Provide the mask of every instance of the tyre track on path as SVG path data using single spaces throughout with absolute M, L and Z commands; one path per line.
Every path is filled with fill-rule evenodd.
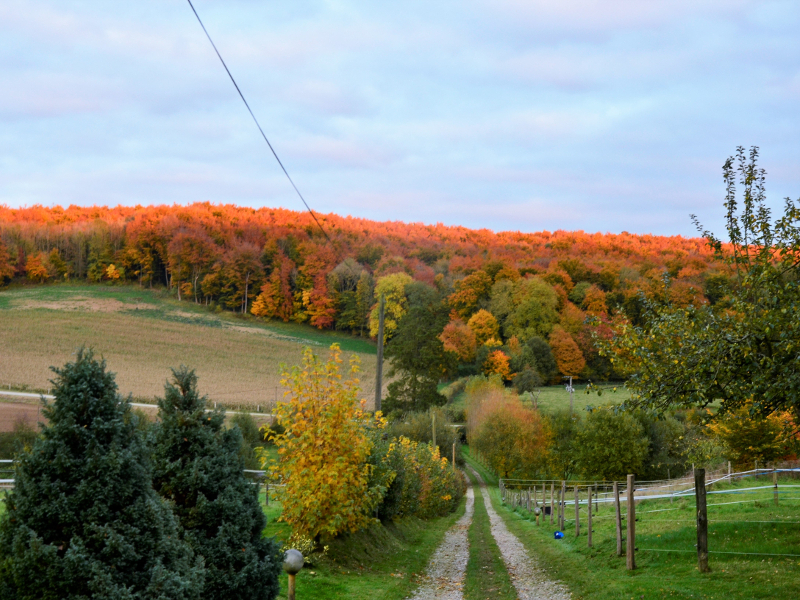
M 535 559 L 529 555 L 524 546 L 514 534 L 509 531 L 502 519 L 493 508 L 485 482 L 475 470 L 468 466 L 473 475 L 480 485 L 480 489 L 491 524 L 491 530 L 517 593 L 520 600 L 568 600 L 572 597 L 568 589 L 561 583 L 551 579 L 547 575 L 536 563 Z
M 474 510 L 474 489 L 470 484 L 466 492 L 466 506 L 464 515 L 448 530 L 443 541 L 434 553 L 426 572 L 425 583 L 411 596 L 411 600 L 463 600 L 463 588 L 467 563 L 469 558 L 469 546 L 467 533 L 471 524 Z

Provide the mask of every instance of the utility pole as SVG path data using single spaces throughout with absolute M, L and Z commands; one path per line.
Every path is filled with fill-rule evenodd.
M 573 378 L 572 374 L 569 376 L 563 376 L 564 379 L 569 379 L 569 383 L 565 386 L 570 395 L 570 411 L 571 417 L 574 413 L 574 389 L 572 384 Z
M 382 293 L 379 302 L 379 326 L 377 344 L 376 386 L 375 393 L 375 405 L 374 409 L 376 413 L 381 410 L 382 382 L 383 353 L 384 347 L 384 329 L 385 307 L 385 295 Z

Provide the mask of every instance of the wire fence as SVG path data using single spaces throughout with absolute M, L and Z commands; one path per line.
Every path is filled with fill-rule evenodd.
M 565 536 L 586 537 L 588 546 L 615 545 L 619 556 L 638 553 L 671 554 L 685 558 L 694 553 L 702 563 L 701 550 L 718 560 L 735 559 L 792 560 L 800 558 L 800 468 L 795 463 L 771 468 L 709 473 L 698 469 L 698 487 L 692 477 L 657 481 L 630 482 L 499 479 L 500 500 L 509 508 L 542 525 L 551 525 Z M 634 568 L 635 560 L 627 566 Z

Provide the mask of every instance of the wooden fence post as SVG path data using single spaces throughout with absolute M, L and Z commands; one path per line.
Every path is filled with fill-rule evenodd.
M 579 505 L 579 488 L 576 484 L 574 487 L 575 507 L 575 531 L 576 537 L 579 537 L 580 533 Z
M 634 485 L 635 481 L 633 473 L 627 476 L 627 528 L 626 551 L 626 563 L 628 571 L 636 569 L 635 560 L 635 516 Z
M 613 481 L 613 490 L 616 524 L 616 531 L 617 553 L 618 557 L 622 555 L 622 534 L 621 515 L 619 491 L 619 486 L 617 481 Z
M 268 506 L 269 504 L 269 481 L 265 481 L 265 505 Z
M 554 515 L 553 516 L 554 510 L 554 482 L 551 482 L 550 497 L 550 525 L 553 525 Z
M 560 496 L 560 530 L 563 532 L 565 524 L 565 508 L 566 486 L 566 481 L 562 480 L 562 484 Z
M 773 473 L 774 495 L 774 504 L 777 506 L 779 502 L 778 481 L 778 472 L 773 467 Z
M 588 530 L 588 547 L 591 548 L 592 546 L 592 486 L 589 486 L 588 489 L 587 504 L 588 502 L 588 519 L 587 524 Z
M 700 468 L 695 471 L 695 485 L 696 499 L 697 521 L 697 543 L 698 565 L 700 573 L 709 572 L 708 559 L 708 542 L 706 497 L 705 474 L 705 469 Z

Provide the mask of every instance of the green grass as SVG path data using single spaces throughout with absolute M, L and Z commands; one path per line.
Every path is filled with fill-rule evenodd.
M 467 600 L 504 599 L 514 600 L 518 597 L 512 583 L 498 547 L 491 533 L 490 521 L 477 481 L 468 469 L 467 475 L 475 488 L 475 499 L 473 520 L 468 533 L 468 538 L 470 547 L 464 589 L 464 596 Z
M 409 596 L 419 585 L 432 554 L 442 541 L 445 533 L 464 513 L 465 502 L 461 501 L 458 511 L 448 516 L 430 520 L 406 519 L 387 525 L 376 525 L 355 534 L 342 536 L 330 543 L 328 554 L 297 574 L 297 597 L 324 600 L 342 599 L 367 600 L 381 599 L 400 600 Z M 290 528 L 284 523 L 276 522 L 280 512 L 280 504 L 272 501 L 265 511 L 269 522 L 264 535 L 277 537 L 282 543 L 290 534 Z M 287 575 L 281 574 L 281 598 L 286 598 Z
M 627 396 L 627 392 L 621 384 L 613 391 L 614 384 L 602 384 L 603 390 L 601 397 L 594 393 L 586 394 L 586 384 L 574 384 L 573 407 L 576 412 L 581 412 L 590 406 L 594 406 L 623 403 Z M 537 407 L 543 412 L 551 414 L 559 410 L 568 410 L 570 406 L 570 395 L 562 384 L 537 388 L 533 394 L 536 398 Z M 450 403 L 455 409 L 465 409 L 467 402 L 467 396 L 465 392 L 455 395 Z
M 602 505 L 593 522 L 594 549 L 587 548 L 585 507 L 582 511 L 581 536 L 575 539 L 573 522 L 567 521 L 564 540 L 553 539 L 554 527 L 547 524 L 538 527 L 525 510 L 512 511 L 501 504 L 498 489 L 494 486 L 490 491 L 494 506 L 507 525 L 552 576 L 568 585 L 576 598 L 589 598 L 603 600 L 637 598 L 700 598 L 734 600 L 800 597 L 800 557 L 775 557 L 714 554 L 714 550 L 772 553 L 800 554 L 800 501 L 783 500 L 778 507 L 773 506 L 771 492 L 750 496 L 745 504 L 710 505 L 725 502 L 732 502 L 744 497 L 712 494 L 708 496 L 710 566 L 712 573 L 702 574 L 697 571 L 694 501 L 691 497 L 683 501 L 651 500 L 638 503 L 636 524 L 637 570 L 628 572 L 625 567 L 625 558 L 616 556 L 615 527 L 611 505 Z M 758 521 L 795 520 L 794 524 L 778 523 L 754 523 Z M 753 482 L 736 482 L 731 488 L 752 487 Z M 685 552 L 653 552 L 645 549 L 680 550 Z M 568 506 L 566 516 L 571 517 L 575 512 Z M 782 481 L 787 484 L 799 484 L 796 480 Z

